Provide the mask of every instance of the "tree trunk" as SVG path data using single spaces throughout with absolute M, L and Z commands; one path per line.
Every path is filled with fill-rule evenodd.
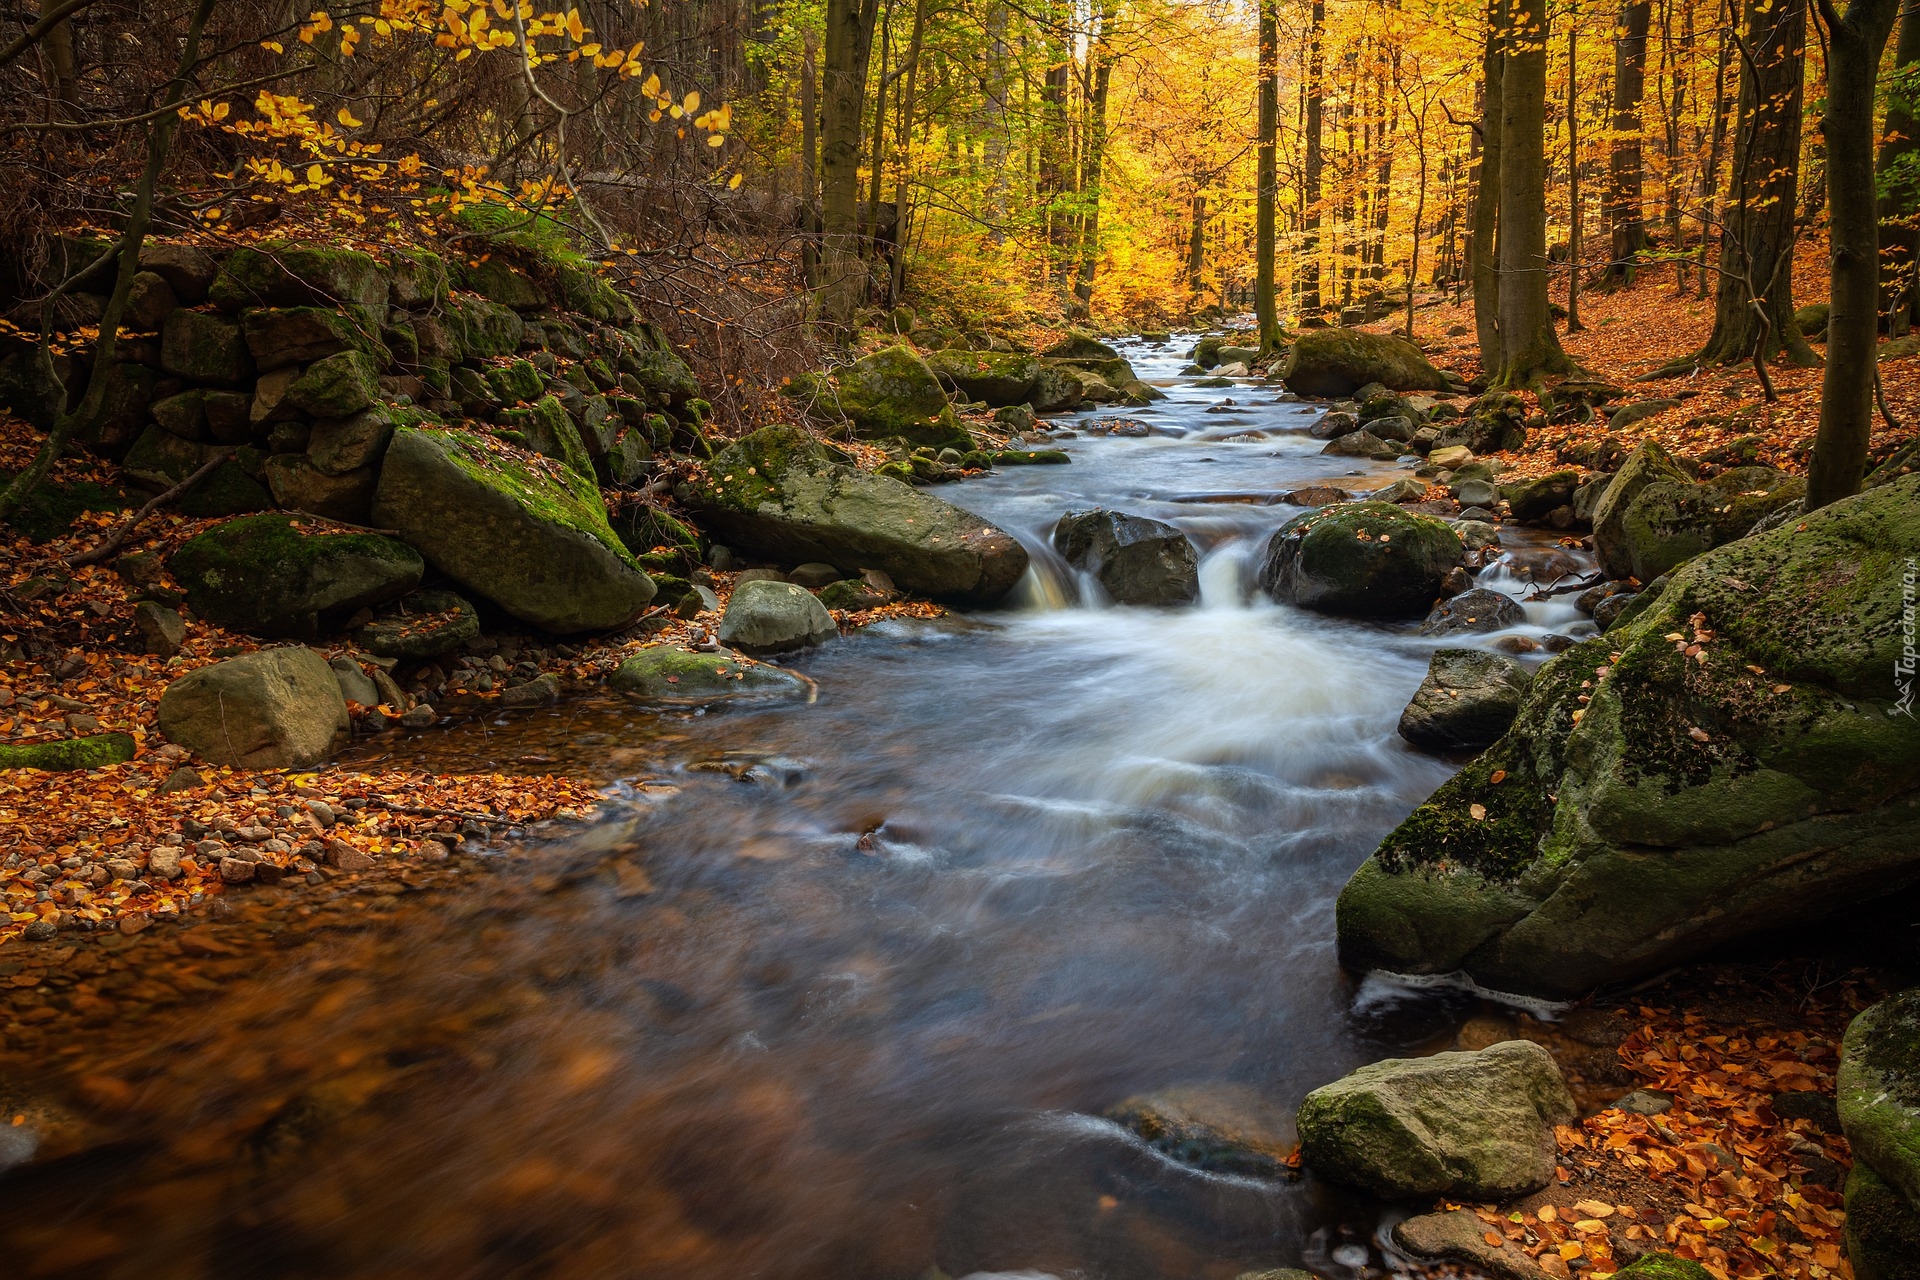
M 1196 191 L 1192 198 L 1191 224 L 1187 250 L 1186 269 L 1189 292 L 1189 308 L 1194 305 L 1203 291 L 1203 282 L 1206 208 L 1207 204 L 1205 192 Z
M 1644 96 L 1646 56 L 1651 12 L 1650 0 L 1626 0 L 1614 46 L 1613 140 L 1609 157 L 1606 215 L 1610 236 L 1610 260 L 1602 281 L 1612 286 L 1632 284 L 1638 255 L 1647 246 L 1643 207 L 1643 172 L 1641 107 Z
M 820 284 L 819 237 L 821 230 L 818 171 L 819 137 L 819 115 L 816 80 L 816 45 L 810 36 L 804 48 L 800 74 L 800 109 L 802 117 L 802 213 L 806 235 L 803 242 L 802 259 L 804 278 L 811 289 Z
M 887 0 L 878 22 L 880 45 L 872 127 L 867 136 L 871 138 L 869 161 L 869 188 L 863 220 L 863 253 L 877 260 L 882 256 L 884 239 L 879 218 L 886 157 L 886 119 L 888 88 L 896 74 L 888 70 L 892 55 L 891 37 L 892 0 Z
M 1511 0 L 1509 7 L 1510 34 L 1501 94 L 1501 135 L 1498 312 L 1502 351 L 1498 384 L 1507 387 L 1533 385 L 1543 373 L 1571 371 L 1572 365 L 1561 349 L 1550 312 L 1548 289 L 1551 271 L 1546 247 L 1544 131 L 1548 24 L 1545 0 Z
M 1256 284 L 1255 307 L 1259 332 L 1258 348 L 1263 356 L 1273 353 L 1280 339 L 1276 293 L 1276 211 L 1278 112 L 1278 0 L 1260 0 L 1258 26 L 1258 137 L 1256 215 Z
M 909 173 L 911 161 L 912 118 L 916 105 L 918 71 L 929 0 L 916 0 L 913 24 L 905 68 L 905 82 L 901 102 L 901 114 L 896 148 L 898 172 L 895 197 L 895 239 L 889 290 L 889 303 L 897 306 L 904 290 L 909 204 Z
M 991 225 L 990 238 L 996 246 L 1004 241 L 1003 225 L 1007 217 L 1008 106 L 1009 102 L 1008 82 L 1009 64 L 1007 37 L 1008 6 L 998 0 L 990 0 L 986 23 L 987 57 L 985 129 L 986 133 L 984 149 L 988 183 L 988 214 Z
M 1107 130 L 1107 107 L 1113 62 L 1111 25 L 1113 18 L 1113 0 L 1101 0 L 1097 15 L 1097 26 L 1090 39 L 1088 53 L 1092 66 L 1092 83 L 1088 94 L 1082 191 L 1085 212 L 1080 229 L 1080 254 L 1073 287 L 1074 313 L 1081 319 L 1088 317 L 1099 256 L 1100 213 L 1103 191 L 1103 169 Z
M 1325 17 L 1324 0 L 1312 0 L 1310 11 L 1309 44 L 1304 113 L 1304 153 L 1301 197 L 1304 210 L 1299 272 L 1301 313 L 1305 316 L 1317 317 L 1323 309 L 1320 281 L 1320 244 L 1322 186 L 1324 169 L 1323 139 L 1324 65 L 1323 41 Z
M 1496 259 L 1500 204 L 1501 170 L 1501 116 L 1506 57 L 1504 30 L 1507 19 L 1505 0 L 1488 0 L 1486 48 L 1483 57 L 1483 97 L 1481 121 L 1481 152 L 1475 179 L 1475 193 L 1469 248 L 1470 269 L 1472 273 L 1476 329 L 1482 369 L 1490 376 L 1498 373 L 1502 360 L 1498 307 L 1499 265 Z
M 1808 478 L 1808 511 L 1858 492 L 1863 477 L 1871 432 L 1875 378 L 1879 258 L 1874 163 L 1874 91 L 1877 70 L 1900 0 L 1852 0 L 1843 18 L 1827 0 L 1821 0 L 1832 41 L 1827 112 L 1821 126 L 1825 135 L 1831 231 L 1832 294 L 1820 421 Z
M 858 248 L 860 137 L 872 40 L 879 0 L 827 0 L 823 75 L 822 216 L 823 261 L 822 314 L 833 326 L 849 329 L 865 293 L 866 269 Z
M 1903 334 L 1912 326 L 1920 296 L 1912 287 L 1916 249 L 1920 249 L 1920 234 L 1916 230 L 1916 215 L 1920 213 L 1920 174 L 1902 171 L 1916 162 L 1904 159 L 1920 148 L 1920 123 L 1912 113 L 1908 91 L 1889 95 L 1877 168 L 1885 192 L 1880 201 L 1881 305 L 1890 335 Z M 1908 3 L 1901 14 L 1894 58 L 1895 69 L 1911 74 L 1920 62 L 1920 3 Z
M 1819 362 L 1792 321 L 1791 269 L 1802 112 L 1802 89 L 1807 0 L 1749 0 L 1732 166 L 1724 211 L 1719 283 L 1713 332 L 1693 363 L 1738 363 L 1756 355 L 1763 361 L 1782 351 L 1794 362 L 1808 368 Z
M 1726 74 L 1733 51 L 1731 0 L 1721 0 L 1720 14 L 1722 18 L 1716 64 L 1714 103 L 1709 153 L 1699 182 L 1701 238 L 1697 259 L 1700 298 L 1708 297 L 1708 284 L 1712 274 L 1708 269 L 1712 228 L 1716 224 L 1715 209 L 1719 191 L 1720 160 L 1725 147 L 1728 117 L 1727 96 L 1725 89 Z
M 1579 317 L 1579 303 L 1582 251 L 1582 222 L 1578 125 L 1578 70 L 1577 49 L 1578 7 L 1570 7 L 1568 17 L 1567 57 L 1568 69 L 1567 98 L 1569 210 L 1567 332 L 1571 334 L 1583 331 L 1584 327 Z

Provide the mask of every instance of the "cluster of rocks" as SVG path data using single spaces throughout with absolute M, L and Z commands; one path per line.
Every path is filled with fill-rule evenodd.
M 1920 882 L 1920 855 L 1911 836 L 1920 813 L 1920 728 L 1904 711 L 1899 676 L 1906 606 L 1898 566 L 1920 552 L 1920 476 L 1909 475 L 1692 556 L 1620 610 L 1605 635 L 1578 644 L 1543 665 L 1526 685 L 1511 727 L 1392 832 L 1341 893 L 1337 914 L 1341 956 L 1351 967 L 1414 974 L 1464 973 L 1491 989 L 1559 997 L 1638 977 L 1764 929 L 1806 920 Z M 1602 517 L 1682 496 L 1694 481 L 1664 480 L 1635 489 L 1636 467 L 1622 468 L 1601 504 Z M 1511 706 L 1513 693 L 1492 673 L 1472 679 Z M 1599 597 L 1596 614 L 1621 593 Z
M 1885 1000 L 1855 1017 L 1844 1038 L 1836 1091 L 1839 1118 L 1855 1160 L 1845 1185 L 1846 1251 L 1857 1280 L 1895 1280 L 1912 1275 L 1920 1244 L 1920 987 Z

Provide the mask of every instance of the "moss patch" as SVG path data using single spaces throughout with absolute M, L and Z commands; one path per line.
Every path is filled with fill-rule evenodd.
M 137 745 L 134 739 L 125 733 L 114 732 L 49 742 L 0 746 L 0 770 L 22 768 L 61 771 L 92 769 L 131 761 L 136 755 Z

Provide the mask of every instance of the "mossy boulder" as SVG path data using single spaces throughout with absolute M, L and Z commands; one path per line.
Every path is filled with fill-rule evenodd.
M 479 635 L 480 625 L 476 608 L 454 592 L 436 589 L 416 590 L 383 609 L 374 619 L 354 633 L 357 645 L 378 656 L 406 659 L 426 659 L 448 652 Z
M 454 274 L 458 284 L 496 304 L 520 311 L 540 310 L 546 307 L 549 301 L 545 293 L 529 272 L 506 256 L 496 252 L 480 258 L 456 263 Z
M 393 306 L 412 311 L 437 309 L 445 304 L 448 296 L 449 274 L 445 260 L 438 255 L 427 251 L 399 249 L 391 251 L 383 265 L 390 282 L 390 300 Z
M 1529 407 L 1522 398 L 1510 392 L 1488 392 L 1473 402 L 1463 419 L 1443 427 L 1435 441 L 1435 448 L 1464 447 L 1476 456 L 1519 449 L 1526 441 Z
M 1713 1274 L 1697 1261 L 1679 1258 L 1667 1253 L 1649 1253 L 1642 1256 L 1630 1265 L 1615 1273 L 1617 1280 L 1714 1280 Z
M 1654 484 L 1687 485 L 1693 480 L 1655 440 L 1643 440 L 1620 467 L 1596 503 L 1592 514 L 1595 549 L 1608 578 L 1625 578 L 1631 557 L 1626 530 L 1627 511 L 1642 491 Z
M 881 569 L 905 590 L 961 604 L 988 604 L 1004 596 L 1026 571 L 1029 556 L 1016 538 L 976 517 L 895 479 L 860 471 L 835 459 L 823 446 L 797 427 L 768 427 L 735 441 L 705 466 L 703 476 L 679 490 L 680 499 L 698 513 L 710 537 L 783 563 L 825 562 L 851 575 L 867 568 Z
M 200 668 L 168 685 L 157 707 L 158 725 L 164 737 L 215 765 L 254 769 L 296 769 L 319 763 L 346 739 L 350 726 L 347 706 L 334 672 L 322 655 L 306 647 L 262 650 Z
M 934 353 L 926 359 L 928 366 L 941 382 L 954 387 L 970 399 L 998 407 L 1022 404 L 1030 399 L 1041 365 L 1035 357 L 1017 353 L 949 350 Z
M 1822 302 L 1804 305 L 1795 310 L 1793 317 L 1796 328 L 1810 341 L 1824 341 L 1831 313 L 1830 304 Z
M 50 429 L 66 398 L 59 388 L 45 376 L 33 349 L 16 349 L 0 357 L 0 406 L 42 430 Z
M 1260 575 L 1261 586 L 1277 601 L 1337 614 L 1366 617 L 1405 617 L 1425 615 L 1439 593 L 1442 577 L 1462 559 L 1464 549 L 1459 537 L 1445 522 L 1382 502 L 1336 503 L 1294 518 L 1274 533 L 1268 543 Z
M 1730 940 L 1818 916 L 1919 881 L 1920 726 L 1904 712 L 1902 567 L 1920 552 L 1920 476 L 1912 476 L 1698 556 L 1678 569 L 1643 613 L 1547 662 L 1537 673 L 1511 731 L 1439 789 L 1388 837 L 1342 892 L 1336 912 L 1341 956 L 1350 967 L 1419 974 L 1463 971 L 1491 988 L 1561 997 L 1657 971 Z
M 1609 494 L 1602 497 L 1600 510 L 1608 518 L 1603 530 L 1596 526 L 1596 549 L 1609 578 L 1635 578 L 1647 583 L 1698 554 L 1746 535 L 1763 518 L 1804 500 L 1806 481 L 1762 466 L 1736 467 L 1705 481 L 1662 479 L 1641 485 L 1630 501 L 1620 504 Z
M 467 357 L 480 358 L 510 356 L 520 348 L 525 332 L 524 320 L 512 309 L 485 299 L 462 295 L 450 299 L 443 320 L 449 334 Z
M 361 251 L 328 245 L 272 241 L 233 250 L 223 261 L 208 293 L 209 300 L 226 312 L 235 313 L 249 307 L 348 306 L 359 312 L 362 318 L 376 326 L 384 317 L 389 295 L 388 278 L 371 256 Z
M 284 510 L 296 511 L 350 524 L 364 524 L 368 518 L 378 472 L 371 466 L 331 474 L 318 468 L 304 454 L 278 454 L 268 458 L 265 467 L 265 479 L 276 505 Z
M 906 345 L 895 345 L 870 354 L 837 374 L 838 403 L 864 439 L 898 438 L 916 446 L 959 449 L 962 453 L 974 447 L 970 435 L 957 423 L 944 391 L 927 362 Z
M 638 616 L 655 593 L 653 584 L 608 525 L 606 510 L 594 481 L 561 464 L 517 452 L 475 431 L 401 426 L 387 449 L 371 516 L 381 526 L 395 529 L 439 571 L 522 620 L 560 635 L 624 626 Z
M 286 389 L 285 402 L 316 418 L 342 418 L 357 414 L 369 407 L 379 395 L 379 370 L 373 359 L 362 351 L 353 350 L 326 357 L 313 363 Z
M 1445 390 L 1448 382 L 1413 344 L 1405 339 L 1347 328 L 1328 328 L 1303 331 L 1290 349 L 1282 374 L 1284 385 L 1296 394 L 1316 398 L 1337 398 L 1349 396 L 1367 383 L 1378 383 L 1394 391 Z
M 1378 1061 L 1307 1095 L 1296 1114 L 1303 1162 L 1320 1175 L 1388 1199 L 1429 1198 L 1438 1195 L 1470 1200 L 1504 1200 L 1541 1189 L 1553 1181 L 1556 1155 L 1554 1125 L 1569 1123 L 1577 1116 L 1573 1099 L 1550 1053 L 1535 1043 L 1515 1039 L 1475 1052 L 1443 1052 L 1429 1057 Z
M 524 409 L 509 410 L 503 417 L 505 424 L 519 431 L 528 447 L 565 465 L 577 474 L 590 480 L 597 478 L 592 461 L 578 429 L 557 398 L 548 394 Z
M 612 331 L 619 335 L 615 361 L 619 373 L 634 380 L 638 391 L 650 394 L 667 403 L 682 405 L 701 396 L 701 388 L 690 367 L 673 349 L 664 336 L 650 326 L 642 326 L 626 331 Z
M 1224 1081 L 1175 1086 L 1127 1099 L 1105 1110 L 1105 1117 L 1128 1128 L 1162 1154 L 1181 1163 L 1214 1172 L 1266 1178 L 1290 1178 L 1295 1135 L 1291 1115 L 1258 1088 Z
M 373 357 L 376 367 L 385 367 L 390 353 L 380 338 L 381 330 L 364 327 L 360 320 L 339 311 L 314 307 L 251 308 L 241 313 L 240 328 L 255 365 L 263 371 L 312 362 L 347 350 L 360 350 Z
M 236 388 L 249 379 L 253 372 L 252 360 L 239 326 L 221 316 L 181 309 L 175 311 L 166 318 L 161 337 L 161 364 L 166 373 L 196 382 Z
M 1061 341 L 1043 352 L 1044 356 L 1051 359 L 1077 362 L 1121 359 L 1120 353 L 1113 347 L 1089 333 L 1075 330 Z
M 610 525 L 622 542 L 634 555 L 663 554 L 672 557 L 681 569 L 688 569 L 701 562 L 703 546 L 701 535 L 691 526 L 660 508 L 635 503 L 621 508 L 610 515 Z
M 6 517 L 6 525 L 25 533 L 33 543 L 43 543 L 68 533 L 77 517 L 88 512 L 122 511 L 137 504 L 127 493 L 87 480 L 56 482 L 44 480 L 25 496 L 20 505 Z M 11 474 L 0 471 L 0 487 L 13 478 Z
M 665 645 L 647 648 L 623 660 L 608 681 L 615 691 L 657 700 L 704 702 L 741 698 L 804 698 L 811 690 L 807 682 L 792 673 L 729 651 L 703 652 Z
M 1840 1119 L 1855 1159 L 1871 1167 L 1876 1176 L 1905 1199 L 1910 1210 L 1920 1211 L 1920 988 L 1913 988 L 1882 1001 L 1855 1017 L 1844 1037 L 1836 1085 L 1836 1101 Z
M 92 769 L 131 761 L 137 753 L 137 742 L 129 735 L 118 731 L 60 740 L 20 744 L 0 744 L 0 770 L 17 769 L 34 769 L 50 771 L 71 771 Z
M 260 636 L 314 638 L 360 609 L 401 597 L 417 585 L 425 569 L 420 555 L 406 544 L 381 535 L 338 531 L 319 522 L 283 514 L 263 514 L 226 521 L 187 541 L 169 560 L 169 570 L 187 591 L 189 603 L 197 614 L 223 627 Z
M 1048 413 L 1075 410 L 1088 400 L 1088 376 L 1069 365 L 1044 362 L 1035 380 L 1030 402 L 1035 413 Z
M 1920 1269 L 1920 1209 L 1863 1160 L 1856 1160 L 1845 1184 L 1845 1248 L 1856 1280 L 1914 1280 Z
M 1518 480 L 1498 486 L 1500 494 L 1508 503 L 1514 519 L 1529 522 L 1544 520 L 1559 507 L 1570 507 L 1579 481 L 1578 471 L 1563 469 L 1537 477 Z

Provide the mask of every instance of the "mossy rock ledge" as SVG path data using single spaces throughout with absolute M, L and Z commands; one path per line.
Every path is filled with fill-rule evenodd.
M 1301 396 L 1332 399 L 1349 396 L 1367 383 L 1378 383 L 1394 391 L 1445 390 L 1448 385 L 1444 376 L 1430 364 L 1421 351 L 1406 339 L 1347 328 L 1327 328 L 1303 331 L 1290 349 L 1281 377 L 1287 389 Z
M 393 601 L 417 586 L 426 568 L 419 553 L 405 543 L 378 534 L 345 531 L 320 519 L 275 513 L 241 517 L 219 524 L 183 544 L 168 562 L 171 573 L 185 588 L 193 611 L 222 627 L 264 637 L 314 638 L 363 608 Z
M 860 471 L 839 461 L 802 430 L 770 426 L 740 439 L 718 454 L 699 481 L 681 486 L 677 496 L 700 514 L 710 538 L 786 564 L 825 562 L 850 575 L 868 568 L 884 570 L 902 589 L 957 604 L 989 604 L 1005 595 L 1027 570 L 1028 554 L 1015 537 L 976 517 L 893 478 Z
M 519 619 L 554 634 L 568 634 L 622 627 L 640 616 L 656 589 L 608 524 L 607 512 L 594 482 L 563 464 L 516 451 L 469 430 L 401 427 L 388 447 L 373 505 L 373 519 L 379 526 L 395 529 L 440 572 Z
M 1349 967 L 1413 974 L 1464 972 L 1491 989 L 1559 997 L 1648 974 L 1730 941 L 1903 889 L 1920 878 L 1920 724 L 1902 709 L 1903 568 L 1920 550 L 1920 476 L 1912 476 L 1698 556 L 1680 568 L 1644 613 L 1546 663 L 1535 676 L 1512 729 L 1417 808 L 1360 868 L 1339 896 L 1339 953 Z
M 975 447 L 969 434 L 960 426 L 932 369 L 924 359 L 905 345 L 895 345 L 866 356 L 838 373 L 836 380 L 838 403 L 862 438 L 877 439 L 899 438 L 916 447 L 953 448 L 965 452 Z
M 1920 987 L 1889 997 L 1858 1015 L 1849 1026 L 1843 1041 L 1836 1091 L 1839 1116 L 1856 1161 L 1846 1185 L 1847 1251 L 1858 1280 L 1900 1280 L 1920 1274 Z
M 1366 617 L 1425 616 L 1439 595 L 1443 577 L 1465 555 L 1461 539 L 1444 521 L 1383 502 L 1335 503 L 1293 518 L 1270 537 L 1259 578 L 1262 588 L 1277 601 L 1329 613 Z

